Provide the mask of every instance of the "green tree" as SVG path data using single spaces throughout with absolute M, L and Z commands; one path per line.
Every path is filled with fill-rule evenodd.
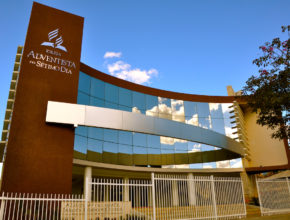
M 289 86 L 290 78 L 290 38 L 289 40 L 290 32 L 290 25 L 286 26 L 282 26 L 282 32 L 286 34 L 288 33 L 288 37 L 285 41 L 281 41 L 280 38 L 274 38 L 271 42 L 267 42 L 262 46 L 258 47 L 262 50 L 263 55 L 257 59 L 253 60 L 253 64 L 257 65 L 259 69 L 259 76 L 252 76 L 247 80 L 246 85 L 243 89 L 243 93 L 246 97 L 246 99 L 253 112 L 257 113 L 258 115 L 257 123 L 263 126 L 266 126 L 273 130 L 272 137 L 280 139 L 287 138 L 289 141 L 289 118 L 290 96 L 290 90 Z

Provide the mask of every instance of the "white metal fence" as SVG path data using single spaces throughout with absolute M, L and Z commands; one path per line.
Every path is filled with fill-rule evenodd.
M 151 179 L 146 180 L 134 179 L 109 179 L 101 178 L 93 179 L 88 182 L 91 193 L 85 198 L 81 196 L 41 195 L 33 194 L 3 194 L 0 198 L 0 220 L 6 219 L 49 220 L 53 219 L 72 220 L 103 220 L 116 219 L 129 220 L 143 220 L 150 219 L 154 220 L 177 219 L 228 219 L 246 217 L 246 209 L 244 199 L 242 182 L 240 178 L 216 178 L 207 176 L 163 175 L 156 175 L 152 174 Z
M 287 177 L 283 179 L 273 180 L 269 180 L 257 179 L 256 181 L 259 200 L 261 213 L 263 215 L 268 215 L 275 214 L 286 213 L 290 212 L 290 183 Z
M 43 220 L 76 219 L 85 219 L 85 200 L 82 195 L 67 195 L 45 194 L 24 194 L 2 193 L 0 200 L 1 203 L 0 208 L 0 220 Z

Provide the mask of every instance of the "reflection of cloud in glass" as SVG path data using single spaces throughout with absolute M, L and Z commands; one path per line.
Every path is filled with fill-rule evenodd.
M 133 107 L 132 110 L 133 113 L 140 113 L 141 115 L 141 111 L 136 107 Z
M 156 106 L 152 107 L 151 109 L 147 110 L 146 111 L 146 115 L 156 117 L 158 117 L 158 107 Z
M 193 117 L 188 120 L 186 120 L 186 123 L 189 124 L 193 125 L 198 126 L 198 116 L 199 115 L 195 114 L 192 116 Z
M 170 107 L 169 107 L 165 104 L 160 104 L 158 105 L 159 113 L 166 114 L 171 114 L 171 112 L 172 112 Z
M 176 142 L 182 143 L 186 143 L 189 141 L 175 138 L 160 136 L 160 142 L 161 144 L 174 145 L 174 143 L 178 143 Z
M 241 158 L 237 158 L 239 159 L 234 159 L 230 161 L 231 167 L 232 168 L 242 168 L 243 167 Z
M 229 119 L 230 117 L 230 113 L 228 113 L 232 110 L 228 107 L 232 105 L 232 103 L 225 103 L 220 105 L 222 105 L 222 110 L 224 117 L 224 118 Z
M 209 103 L 209 107 L 210 111 L 214 111 L 213 110 L 217 111 L 219 109 L 219 105 L 221 104 L 217 103 Z
M 204 170 L 205 169 L 209 169 L 214 167 L 211 165 L 203 165 Z
M 237 137 L 238 136 L 232 133 L 237 131 L 235 130 L 237 129 L 232 129 L 231 127 L 225 126 L 225 132 L 226 136 L 227 136 L 233 139 Z
M 192 145 L 190 144 L 188 148 L 188 152 L 200 152 L 201 150 L 201 144 L 196 143 Z
M 183 164 L 179 165 L 175 165 L 175 168 L 188 169 L 189 168 L 189 164 Z
M 168 137 L 160 136 L 160 142 L 161 144 L 174 145 L 174 138 Z
M 224 161 L 217 161 L 216 164 L 217 168 L 230 168 L 230 161 L 228 160 Z
M 172 111 L 172 120 L 176 121 L 183 122 L 185 121 L 184 108 L 183 101 L 181 100 L 176 100 L 172 99 L 171 101 Z

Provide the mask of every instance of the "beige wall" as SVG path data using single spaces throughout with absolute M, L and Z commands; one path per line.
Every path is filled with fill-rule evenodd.
M 247 132 L 250 154 L 251 161 L 244 160 L 245 168 L 254 167 L 276 166 L 288 164 L 287 154 L 285 149 L 284 142 L 276 139 L 272 139 L 271 136 L 272 130 L 261 126 L 256 123 L 257 117 L 256 113 L 251 113 L 249 109 L 243 111 L 244 112 L 245 128 Z

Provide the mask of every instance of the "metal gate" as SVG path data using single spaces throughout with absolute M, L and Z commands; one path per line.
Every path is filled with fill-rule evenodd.
M 242 182 L 240 178 L 224 178 L 209 176 L 161 175 L 156 175 L 152 174 L 150 180 L 106 179 L 94 179 L 90 182 L 92 191 L 91 196 L 91 207 L 88 211 L 88 217 L 92 219 L 156 219 L 160 220 L 167 219 L 221 219 L 240 218 L 246 216 L 246 208 L 244 198 Z
M 3 194 L 0 197 L 0 220 L 45 220 L 116 220 L 140 220 L 201 219 L 228 219 L 246 217 L 246 211 L 242 182 L 240 178 L 225 178 L 209 176 L 177 175 L 156 175 L 152 173 L 151 178 L 146 180 L 136 179 L 120 179 L 98 178 L 87 181 L 88 187 L 91 191 L 86 197 L 73 195 L 51 195 L 29 194 Z
M 258 194 L 260 205 L 261 214 L 263 215 L 267 215 L 285 213 L 289 213 L 290 211 L 290 184 L 288 178 L 283 178 L 285 179 L 269 180 L 257 179 L 256 181 Z

